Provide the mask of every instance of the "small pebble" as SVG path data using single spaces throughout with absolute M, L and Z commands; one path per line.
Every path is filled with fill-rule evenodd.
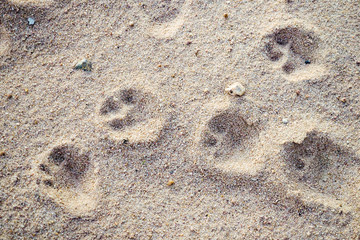
M 346 98 L 339 98 L 339 99 L 342 103 L 346 103 L 347 99 L 346 101 Z
M 13 95 L 12 94 L 8 94 L 7 97 L 8 100 L 13 98 Z
M 29 24 L 30 25 L 34 25 L 35 24 L 35 20 L 33 18 L 29 18 L 27 19 Z
M 310 64 L 312 62 L 309 60 L 305 60 L 305 64 Z
M 5 156 L 6 155 L 5 151 L 0 151 L 0 156 Z
M 135 23 L 134 22 L 130 22 L 129 25 L 130 27 L 134 27 Z
M 244 86 L 241 83 L 237 82 L 231 85 L 227 88 L 225 89 L 225 93 L 226 92 L 231 95 L 234 96 L 240 96 L 244 95 L 246 90 Z
M 225 20 L 226 19 L 228 18 L 228 14 L 226 12 L 224 15 Z
M 288 124 L 288 122 L 289 122 L 287 118 L 283 118 L 282 121 L 283 124 Z
M 28 89 L 24 89 L 24 91 L 27 95 L 29 92 L 29 90 Z
M 74 69 L 80 69 L 86 71 L 91 71 L 92 69 L 92 63 L 86 59 L 84 59 L 75 64 Z
M 175 185 L 174 184 L 175 182 L 173 180 L 169 180 L 167 184 L 169 186 Z

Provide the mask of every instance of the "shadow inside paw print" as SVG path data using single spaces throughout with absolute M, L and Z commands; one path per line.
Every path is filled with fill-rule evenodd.
M 115 130 L 121 130 L 125 128 L 133 125 L 139 122 L 144 121 L 144 115 L 149 113 L 148 105 L 150 97 L 141 92 L 133 89 L 124 89 L 105 99 L 100 109 L 100 115 L 104 116 L 109 115 L 115 115 L 115 117 L 108 120 L 108 126 Z
M 266 55 L 271 61 L 275 62 L 279 61 L 283 58 L 286 58 L 285 62 L 282 67 L 283 72 L 286 74 L 290 74 L 294 72 L 298 69 L 317 61 L 315 53 L 319 46 L 319 40 L 315 37 L 313 33 L 296 27 L 286 27 L 276 30 L 267 36 L 267 42 L 264 50 Z
M 39 165 L 39 169 L 54 179 L 55 182 L 49 179 L 44 181 L 45 184 L 49 186 L 62 187 L 73 186 L 77 184 L 82 178 L 86 173 L 89 167 L 90 163 L 90 157 L 86 154 L 80 154 L 78 149 L 70 145 L 60 145 L 52 149 L 48 157 L 48 164 L 44 163 Z
M 288 177 L 294 181 L 302 184 L 315 191 L 325 194 L 329 194 L 335 196 L 339 196 L 346 195 L 344 189 L 354 180 L 353 177 L 352 171 L 356 171 L 356 167 L 360 162 L 358 159 L 347 152 L 339 146 L 335 144 L 325 135 L 315 131 L 308 133 L 305 139 L 300 143 L 289 142 L 284 145 L 284 156 Z
M 227 110 L 223 112 L 216 115 L 209 120 L 205 129 L 202 134 L 201 141 L 201 145 L 206 149 L 216 158 L 220 158 L 226 155 L 230 152 L 235 148 L 240 150 L 246 148 L 246 144 L 245 143 L 256 135 L 257 135 L 257 131 L 255 127 L 247 123 L 241 115 L 240 113 L 235 110 Z
M 130 141 L 131 143 L 138 142 L 155 141 L 159 138 L 166 121 L 165 117 L 166 117 L 158 98 L 148 92 L 144 92 L 133 88 L 125 88 L 114 92 L 111 96 L 107 97 L 101 105 L 99 110 L 100 120 L 108 129 L 107 133 L 114 139 L 118 141 Z

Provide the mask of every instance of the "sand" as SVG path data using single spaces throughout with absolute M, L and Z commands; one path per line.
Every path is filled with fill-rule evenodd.
M 359 1 L 252 0 L 220 1 L 190 0 L 146 0 L 142 1 L 88 0 L 1 0 L 0 5 L 0 124 L 1 128 L 0 151 L 0 239 L 360 239 L 360 94 L 360 22 Z M 230 95 L 224 90 L 237 82 L 246 88 L 243 96 Z M 75 68 L 73 64 L 85 58 L 93 64 L 90 72 Z M 35 19 L 35 25 L 29 25 L 28 18 Z

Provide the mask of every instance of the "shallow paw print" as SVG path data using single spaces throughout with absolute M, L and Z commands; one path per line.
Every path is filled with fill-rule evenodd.
M 288 178 L 301 188 L 307 196 L 318 195 L 316 199 L 325 199 L 326 203 L 331 203 L 332 199 L 349 204 L 358 194 L 353 195 L 351 189 L 354 189 L 353 184 L 359 184 L 360 179 L 357 174 L 360 160 L 352 154 L 348 152 L 341 147 L 333 143 L 326 135 L 316 131 L 309 132 L 301 143 L 289 142 L 284 145 L 283 153 L 285 164 L 285 172 Z
M 158 100 L 150 94 L 131 88 L 123 89 L 116 92 L 111 96 L 106 98 L 102 104 L 101 104 L 99 112 L 101 120 L 100 120 L 109 130 L 110 135 L 116 140 L 122 141 L 124 140 L 132 142 L 152 141 L 158 138 L 164 125 L 164 118 Z
M 322 74 L 324 70 L 320 63 L 321 61 L 321 54 L 319 50 L 319 39 L 314 32 L 303 29 L 299 27 L 291 26 L 287 26 L 287 27 L 276 29 L 265 37 L 265 45 L 264 50 L 265 54 L 270 61 L 273 62 L 275 67 L 281 69 L 282 73 L 289 77 L 293 76 L 293 80 L 302 80 L 308 78 L 316 77 Z
M 185 0 L 159 0 L 151 1 L 147 0 L 142 2 L 142 7 L 147 15 L 149 16 L 151 20 L 155 22 L 160 23 L 168 22 L 176 18 L 180 12 Z
M 53 3 L 55 1 L 51 0 L 8 0 L 9 2 L 14 4 L 17 5 L 27 5 L 40 6 L 40 7 L 49 5 Z
M 141 4 L 141 6 L 145 13 L 149 18 L 150 22 L 155 26 L 149 27 L 149 34 L 154 37 L 160 39 L 165 39 L 174 37 L 178 31 L 183 25 L 187 17 L 189 11 L 189 7 L 192 0 L 159 0 L 153 1 L 147 0 Z
M 5 28 L 0 26 L 0 58 L 5 55 L 9 54 L 10 50 L 10 39 L 9 35 L 5 29 Z
M 81 153 L 77 147 L 67 144 L 63 144 L 52 148 L 50 152 L 45 153 L 39 156 L 34 162 L 34 175 L 38 177 L 38 183 L 41 189 L 53 199 L 54 201 L 63 206 L 71 212 L 78 214 L 82 214 L 87 213 L 96 207 L 97 186 L 96 169 L 92 163 L 90 157 L 87 153 Z

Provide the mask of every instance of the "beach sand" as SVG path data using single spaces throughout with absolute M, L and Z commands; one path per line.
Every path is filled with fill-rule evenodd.
M 275 1 L 253 0 L 146 0 L 142 1 L 90 0 L 0 0 L 0 185 L 0 239 L 360 239 L 360 43 L 360 4 L 358 0 L 338 1 L 283 0 Z M 235 83 L 240 83 L 246 90 L 240 97 L 224 90 Z M 84 59 L 92 64 L 75 69 L 74 64 Z

